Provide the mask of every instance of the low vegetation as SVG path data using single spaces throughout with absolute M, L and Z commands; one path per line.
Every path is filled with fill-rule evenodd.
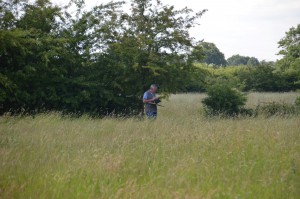
M 272 116 L 281 116 L 288 117 L 292 115 L 299 115 L 300 113 L 300 107 L 299 107 L 295 104 L 278 103 L 272 102 L 271 103 L 267 103 L 260 105 L 257 106 L 255 110 L 255 114 L 258 115 L 269 117 Z
M 207 10 L 183 8 L 178 10 L 173 5 L 166 5 L 164 0 L 143 0 L 115 1 L 94 6 L 85 4 L 85 0 L 76 0 L 64 1 L 58 5 L 49 0 L 0 0 L 0 115 L 11 113 L 37 114 L 47 112 L 62 112 L 66 114 L 88 115 L 101 117 L 114 113 L 121 115 L 136 115 L 142 113 L 143 105 L 140 100 L 143 92 L 148 89 L 150 84 L 155 83 L 160 86 L 160 91 L 169 94 L 181 92 L 206 91 L 208 85 L 221 79 L 228 80 L 228 83 L 240 86 L 245 91 L 273 92 L 294 91 L 300 88 L 299 54 L 300 50 L 300 25 L 291 28 L 279 42 L 281 59 L 276 62 L 259 61 L 254 57 L 235 55 L 226 60 L 224 55 L 215 44 L 196 40 L 190 34 L 190 30 L 199 24 Z
M 231 117 L 244 116 L 249 116 L 253 117 L 262 116 L 267 116 L 267 117 L 276 115 L 279 116 L 283 116 L 300 115 L 300 107 L 299 105 L 300 97 L 296 98 L 295 102 L 290 103 L 282 102 L 262 102 L 258 104 L 255 108 L 244 108 L 247 100 L 247 93 L 242 93 L 237 89 L 231 86 L 225 82 L 219 82 L 219 83 L 209 86 L 207 90 L 207 96 L 202 102 L 204 105 L 205 116 Z
M 205 110 L 207 115 L 216 115 L 235 116 L 239 115 L 244 109 L 244 105 L 245 105 L 247 99 L 246 96 L 237 90 L 232 88 L 228 85 L 220 83 L 211 86 L 208 88 L 207 93 L 208 97 L 203 100 L 202 102 L 203 102 L 205 106 Z
M 162 102 L 166 108 L 159 108 L 159 118 L 156 122 L 142 121 L 135 119 L 92 119 L 88 117 L 82 117 L 77 119 L 63 118 L 58 114 L 53 113 L 37 115 L 36 117 L 15 117 L 5 116 L 0 118 L 0 198 L 107 198 L 269 198 L 280 199 L 284 198 L 295 199 L 299 198 L 300 192 L 300 117 L 293 114 L 289 117 L 273 116 L 269 117 L 219 118 L 212 119 L 203 117 L 203 110 L 201 102 L 206 96 L 197 94 L 172 95 L 169 101 Z M 284 93 L 280 94 L 270 93 L 249 93 L 246 108 L 255 108 L 259 104 L 275 102 L 280 103 L 293 104 L 299 93 Z

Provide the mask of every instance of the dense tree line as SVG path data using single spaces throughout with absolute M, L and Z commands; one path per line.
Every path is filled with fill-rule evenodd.
M 286 34 L 284 38 L 279 41 L 279 46 L 282 50 L 278 53 L 284 57 L 276 62 L 258 61 L 258 58 L 238 55 L 234 55 L 227 59 L 227 64 L 224 68 L 221 64 L 217 64 L 216 60 L 223 57 L 221 53 L 215 53 L 219 50 L 208 50 L 202 47 L 204 55 L 210 57 L 215 57 L 219 54 L 218 58 L 213 61 L 205 59 L 204 64 L 197 64 L 197 66 L 205 71 L 206 77 L 204 83 L 198 87 L 192 87 L 191 91 L 205 91 L 206 86 L 218 83 L 225 83 L 244 91 L 270 91 L 274 92 L 291 91 L 295 91 L 300 89 L 300 24 L 295 27 L 292 27 Z M 215 45 L 209 45 L 216 49 L 217 49 Z
M 0 9 L 0 113 L 8 112 L 17 113 L 32 113 L 44 111 L 59 111 L 78 114 L 87 113 L 94 115 L 139 113 L 142 109 L 141 98 L 142 93 L 154 82 L 161 86 L 161 91 L 169 93 L 185 90 L 187 86 L 186 82 L 198 81 L 201 76 L 201 71 L 192 63 L 203 54 L 190 52 L 196 43 L 189 35 L 189 29 L 195 26 L 205 10 L 195 13 L 190 9 L 175 10 L 173 6 L 164 5 L 160 0 L 132 0 L 130 12 L 125 12 L 123 8 L 125 2 L 112 2 L 108 4 L 94 7 L 89 10 L 84 9 L 84 2 L 73 0 L 66 6 L 53 5 L 49 0 L 37 0 L 33 3 L 23 0 L 16 1 L 0 0 Z M 71 14 L 70 9 L 76 7 L 76 12 Z
M 238 54 L 234 55 L 230 57 L 226 60 L 224 54 L 219 50 L 217 46 L 213 43 L 202 41 L 198 43 L 197 48 L 194 48 L 194 52 L 202 53 L 202 59 L 197 61 L 199 63 L 205 63 L 209 65 L 218 67 L 231 66 L 238 66 L 243 65 L 252 66 L 256 66 L 260 65 L 260 61 L 256 58 L 254 57 L 242 56 Z
M 291 81 L 289 76 L 287 76 L 283 73 L 279 72 L 272 62 L 264 62 L 258 66 L 230 66 L 223 68 L 212 68 L 211 66 L 201 65 L 197 66 L 207 71 L 209 75 L 206 78 L 207 84 L 213 84 L 222 82 L 231 85 L 231 87 L 238 88 L 239 90 L 246 91 L 271 92 L 275 92 L 294 91 L 300 88 L 299 84 L 293 81 Z M 201 90 L 202 87 L 198 89 Z
M 206 42 L 202 41 L 201 43 L 200 41 L 197 47 L 199 48 L 194 48 L 193 52 L 203 53 L 203 58 L 200 60 L 197 62 L 204 63 L 216 66 L 226 66 L 227 64 L 227 62 L 224 55 L 217 47 L 214 43 Z
M 299 39 L 300 26 L 291 29 L 279 43 L 283 58 L 276 63 L 260 62 L 255 58 L 237 55 L 225 60 L 224 55 L 213 43 L 195 41 L 189 34 L 189 30 L 198 24 L 198 19 L 204 14 L 206 10 L 196 13 L 187 8 L 176 10 L 173 6 L 165 5 L 159 0 L 132 0 L 130 4 L 130 11 L 124 12 L 125 2 L 113 2 L 86 9 L 82 0 L 71 0 L 66 6 L 58 6 L 53 4 L 48 0 L 38 0 L 31 2 L 24 0 L 13 1 L 7 0 L 0 0 L 0 115 L 6 112 L 17 113 L 35 113 L 47 111 L 55 111 L 80 114 L 87 113 L 92 115 L 121 114 L 139 114 L 142 110 L 141 96 L 151 83 L 158 83 L 161 93 L 170 93 L 190 91 L 204 91 L 208 85 L 220 81 L 226 81 L 245 90 L 268 91 L 287 91 L 299 89 L 300 78 Z M 208 63 L 209 66 L 194 63 Z M 228 65 L 244 65 L 234 67 Z
M 227 61 L 228 65 L 233 66 L 245 65 L 252 66 L 258 66 L 260 63 L 258 59 L 254 57 L 242 56 L 238 54 L 236 55 L 234 55 L 228 58 Z

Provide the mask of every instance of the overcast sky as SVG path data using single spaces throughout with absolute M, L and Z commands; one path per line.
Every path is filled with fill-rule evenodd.
M 300 21 L 300 0 L 162 0 L 165 4 L 173 5 L 177 8 L 189 7 L 195 11 L 199 11 L 203 9 L 209 9 L 203 16 L 200 21 L 201 25 L 194 29 L 191 33 L 197 40 L 203 40 L 215 43 L 220 50 L 224 53 L 226 58 L 236 54 L 256 57 L 260 60 L 275 60 L 279 58 L 276 54 L 279 52 L 277 41 L 278 42 L 292 26 L 296 26 Z M 99 4 L 108 2 L 108 0 L 86 0 L 88 6 L 99 5 Z M 63 0 L 52 0 L 55 2 L 67 2 Z

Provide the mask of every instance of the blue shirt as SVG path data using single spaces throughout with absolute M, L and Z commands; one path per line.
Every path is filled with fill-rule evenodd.
M 145 108 L 146 112 L 157 112 L 157 105 L 155 104 L 153 104 L 154 102 L 153 103 L 145 103 Z M 156 94 L 151 92 L 150 90 L 149 90 L 145 92 L 143 96 L 143 100 L 148 100 L 152 99 L 156 97 Z

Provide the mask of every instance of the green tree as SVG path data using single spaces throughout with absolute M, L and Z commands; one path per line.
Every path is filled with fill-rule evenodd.
M 228 65 L 233 66 L 243 65 L 247 65 L 247 63 L 249 59 L 250 58 L 246 57 L 236 54 L 238 55 L 234 55 L 230 57 L 227 59 Z
M 279 41 L 279 46 L 281 49 L 279 53 L 279 54 L 283 56 L 283 58 L 278 62 L 278 66 L 282 68 L 283 69 L 292 68 L 299 69 L 300 49 L 300 24 L 298 24 L 297 27 L 292 27 L 286 34 L 284 38 Z
M 24 1 L 10 1 L 6 2 L 0 2 L 4 12 L 12 14 L 10 18 L 4 18 L 8 14 L 1 15 L 4 19 L 2 21 L 0 33 L 0 60 L 1 64 L 0 73 L 3 78 L 1 84 L 3 96 L 1 113 L 8 111 L 32 111 L 44 107 L 55 107 L 59 103 L 46 103 L 56 98 L 53 86 L 58 81 L 58 77 L 63 75 L 63 67 L 54 67 L 53 62 L 59 61 L 58 57 L 62 57 L 65 53 L 65 49 L 60 46 L 65 45 L 65 39 L 58 37 L 55 33 L 57 27 L 57 23 L 54 19 L 59 16 L 59 9 L 51 4 L 49 1 L 38 1 L 33 4 L 28 4 Z M 42 17 L 40 14 L 42 11 L 49 14 Z M 22 22 L 29 21 L 26 25 Z M 41 21 L 35 20 L 41 17 Z M 51 33 L 49 29 L 53 31 Z
M 277 64 L 278 70 L 284 74 L 286 79 L 289 83 L 294 89 L 299 89 L 300 87 L 300 25 L 299 23 L 296 27 L 292 27 L 286 34 L 284 38 L 279 41 L 279 46 L 281 49 L 279 53 L 279 54 L 283 56 L 283 58 L 277 62 Z
M 250 66 L 256 66 L 260 65 L 260 63 L 258 59 L 254 57 L 250 57 L 248 61 L 247 60 L 247 65 Z
M 204 42 L 200 42 L 199 45 L 202 49 L 200 50 L 203 51 L 204 57 L 202 60 L 198 60 L 204 63 L 211 64 L 219 66 L 226 66 L 227 64 L 227 62 L 223 53 L 218 49 L 214 43 Z M 198 49 L 194 49 L 194 51 L 196 50 Z
M 260 64 L 257 58 L 254 57 L 242 56 L 238 54 L 236 55 L 234 55 L 227 59 L 228 65 L 234 66 L 243 65 L 254 66 L 258 66 Z
M 290 90 L 289 89 L 281 73 L 276 72 L 276 68 L 273 65 L 265 63 L 258 66 L 246 66 L 243 70 L 237 71 L 239 72 L 235 75 L 239 78 L 239 81 L 244 83 L 244 90 L 249 91 L 251 90 L 263 92 L 264 91 L 271 91 L 275 92 L 284 91 Z
M 136 96 L 131 99 L 133 103 L 131 107 L 135 104 L 140 104 L 140 111 L 142 108 L 141 100 L 141 95 L 149 86 L 153 82 L 159 84 L 162 92 L 176 92 L 180 90 L 184 90 L 190 79 L 191 74 L 198 70 L 193 64 L 194 60 L 199 58 L 190 52 L 193 47 L 193 40 L 189 33 L 189 29 L 196 25 L 196 21 L 205 11 L 193 14 L 192 10 L 187 8 L 180 10 L 175 10 L 173 6 L 168 6 L 163 4 L 158 0 L 154 1 L 146 0 L 132 0 L 131 9 L 132 14 L 124 13 L 121 19 L 121 31 L 115 41 L 110 44 L 107 53 L 109 54 L 104 57 L 110 65 L 118 66 L 119 70 L 123 72 L 123 76 L 118 76 L 116 84 L 120 93 L 125 96 Z
M 194 62 L 200 56 L 191 52 L 195 43 L 189 33 L 190 28 L 196 25 L 198 20 L 205 11 L 195 13 L 189 9 L 175 10 L 173 6 L 165 6 L 161 1 L 139 0 L 132 1 L 130 13 L 123 12 L 123 2 L 114 2 L 94 7 L 90 10 L 83 11 L 84 1 L 74 1 L 66 8 L 53 5 L 49 0 L 38 0 L 34 2 L 22 1 L 0 1 L 0 9 L 0 90 L 0 114 L 9 111 L 31 113 L 45 111 L 60 111 L 68 113 L 100 115 L 115 113 L 122 114 L 138 113 L 142 110 L 141 95 L 153 81 L 162 87 L 163 92 L 175 92 L 186 89 L 196 77 L 200 77 L 201 70 L 194 66 Z M 76 15 L 69 14 L 68 8 L 73 5 L 77 6 Z

